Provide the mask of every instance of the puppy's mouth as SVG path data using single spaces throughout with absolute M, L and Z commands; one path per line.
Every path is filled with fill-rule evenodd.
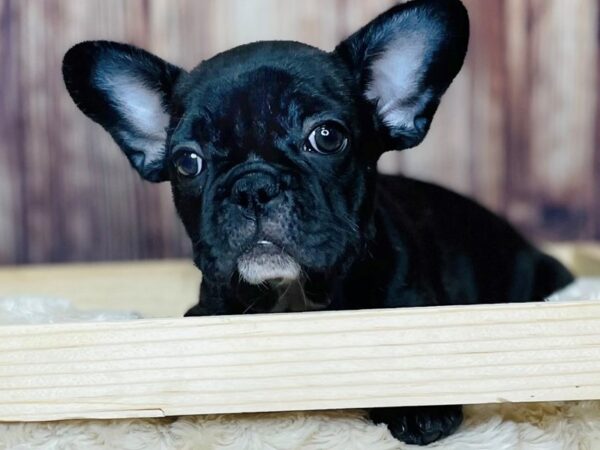
M 267 240 L 259 240 L 240 256 L 237 260 L 237 266 L 238 272 L 243 280 L 250 284 L 260 284 L 268 281 L 275 280 L 291 281 L 299 278 L 300 274 L 300 266 L 294 259 L 279 246 Z

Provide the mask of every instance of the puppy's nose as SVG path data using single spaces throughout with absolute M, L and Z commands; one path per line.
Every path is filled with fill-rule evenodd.
M 246 174 L 235 182 L 232 188 L 232 201 L 241 207 L 248 213 L 257 214 L 265 206 L 279 195 L 281 191 L 280 185 L 277 179 L 272 175 L 265 172 L 252 172 Z

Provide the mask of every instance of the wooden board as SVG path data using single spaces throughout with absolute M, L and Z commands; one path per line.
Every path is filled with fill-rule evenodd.
M 140 313 L 145 317 L 181 317 L 198 299 L 201 274 L 190 261 L 176 260 L 118 263 L 72 264 L 8 267 L 0 268 L 0 297 L 15 296 L 37 296 L 67 299 L 79 308 L 88 310 L 92 309 L 124 311 L 134 311 Z
M 141 320 L 133 322 L 0 327 L 0 421 L 23 421 L 86 418 L 152 417 L 188 414 L 444 404 L 600 399 L 600 302 L 581 303 L 491 305 L 221 317 Z
M 570 269 L 575 275 L 583 277 L 600 276 L 600 245 L 594 242 L 588 242 L 583 241 L 579 242 L 558 244 L 547 244 L 543 246 L 544 251 L 552 255 L 558 259 Z
M 13 296 L 38 296 L 67 299 L 80 309 L 88 310 L 93 309 L 127 311 L 135 311 L 147 318 L 181 317 L 198 299 L 201 274 L 190 261 L 180 260 L 164 260 L 160 261 L 47 265 L 8 267 L 0 267 L 0 297 Z M 600 275 L 600 247 L 591 243 L 579 244 L 548 244 L 543 249 L 554 255 L 579 275 L 594 276 Z

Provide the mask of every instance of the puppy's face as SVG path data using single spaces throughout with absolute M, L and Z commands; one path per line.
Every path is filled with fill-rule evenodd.
M 468 20 L 459 0 L 418 0 L 389 10 L 328 53 L 303 44 L 291 42 L 261 42 L 238 47 L 207 60 L 188 73 L 138 48 L 109 42 L 85 42 L 74 47 L 66 54 L 63 68 L 66 84 L 78 107 L 109 131 L 136 170 L 149 181 L 171 181 L 176 208 L 193 243 L 196 263 L 208 278 L 226 281 L 237 275 L 252 285 L 271 280 L 296 278 L 303 272 L 330 275 L 351 262 L 369 238 L 374 197 L 374 167 L 381 152 L 414 146 L 424 138 L 441 96 L 462 65 L 468 38 Z
M 236 271 L 246 282 L 257 283 L 276 278 L 296 279 L 301 271 L 328 271 L 344 258 L 354 254 L 361 241 L 360 220 L 367 205 L 367 168 L 369 160 L 361 141 L 363 135 L 354 91 L 347 71 L 328 54 L 298 43 L 278 42 L 251 44 L 225 53 L 203 63 L 183 79 L 176 89 L 173 102 L 178 118 L 172 125 L 167 153 L 169 175 L 178 211 L 194 243 L 196 260 L 203 272 L 227 278 Z

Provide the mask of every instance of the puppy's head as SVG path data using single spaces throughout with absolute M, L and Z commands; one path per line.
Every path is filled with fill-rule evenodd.
M 136 170 L 149 182 L 170 181 L 177 210 L 193 243 L 196 263 L 208 278 L 227 280 L 237 273 L 248 283 L 255 284 L 270 280 L 297 278 L 301 272 L 331 274 L 353 260 L 371 234 L 376 161 L 383 152 L 416 146 L 426 134 L 441 97 L 461 67 L 468 42 L 468 18 L 459 0 L 418 0 L 392 8 L 340 44 L 332 53 L 294 42 L 260 42 L 238 47 L 213 57 L 187 72 L 133 46 L 104 41 L 86 42 L 76 45 L 65 56 L 63 70 L 66 85 L 77 106 L 110 133 Z

